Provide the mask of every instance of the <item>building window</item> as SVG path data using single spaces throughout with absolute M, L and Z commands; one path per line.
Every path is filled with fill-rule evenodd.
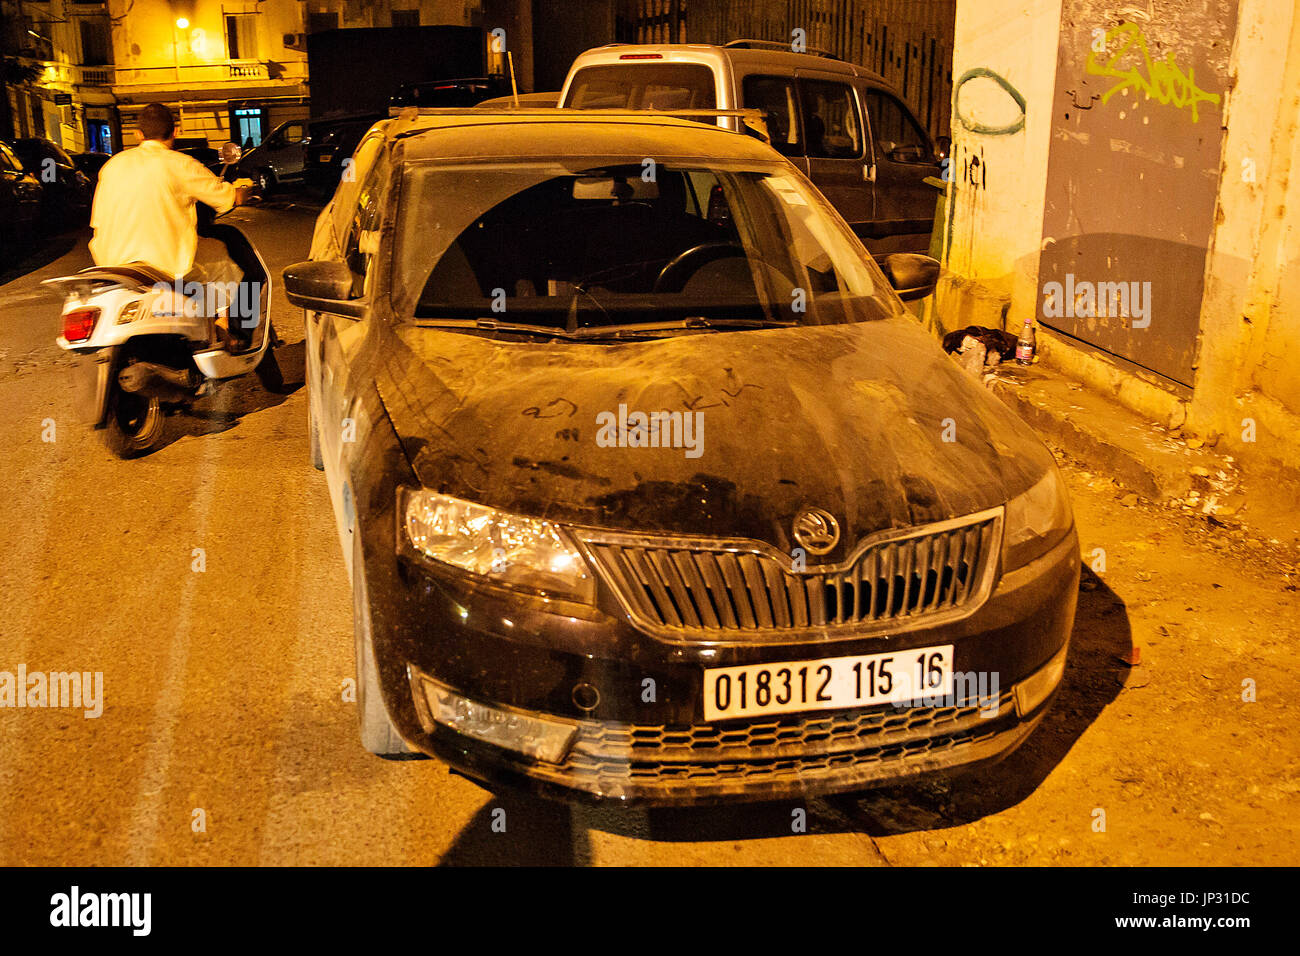
M 420 24 L 419 8 L 415 9 L 395 9 L 391 11 L 392 21 L 392 27 L 418 27 Z
M 111 48 L 107 21 L 99 18 L 88 18 L 79 20 L 81 41 L 81 65 L 106 65 L 112 63 Z
M 339 16 L 337 12 L 315 12 L 308 14 L 308 31 L 312 33 L 320 32 L 339 28 Z
M 258 55 L 255 14 L 230 14 L 225 17 L 229 59 L 256 59 Z
M 233 108 L 231 112 L 231 140 L 246 149 L 251 149 L 261 144 L 266 131 L 266 109 L 257 107 L 251 108 Z

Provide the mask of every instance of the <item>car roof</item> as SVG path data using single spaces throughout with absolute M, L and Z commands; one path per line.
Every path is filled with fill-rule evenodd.
M 403 160 L 408 162 L 441 159 L 513 159 L 541 156 L 626 156 L 639 163 L 645 158 L 691 157 L 764 162 L 784 161 L 780 155 L 759 139 L 713 125 L 645 111 L 579 111 L 564 109 L 486 109 L 481 106 L 446 110 L 402 110 L 386 125 L 385 134 L 390 141 L 403 143 Z
M 648 55 L 662 54 L 676 62 L 692 59 L 693 53 L 702 63 L 722 58 L 747 69 L 758 67 L 791 74 L 794 70 L 817 71 L 865 78 L 882 87 L 893 89 L 881 74 L 864 67 L 830 56 L 807 53 L 796 53 L 777 44 L 767 45 L 661 44 L 609 44 L 585 51 L 576 58 L 570 69 L 570 75 L 577 68 L 590 65 L 606 65 L 620 61 L 624 54 Z M 738 44 L 753 43 L 758 41 L 733 41 Z M 645 61 L 625 61 L 631 63 Z

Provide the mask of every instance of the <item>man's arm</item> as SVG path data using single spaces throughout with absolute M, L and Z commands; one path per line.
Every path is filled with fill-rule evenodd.
M 181 154 L 174 154 L 184 162 L 178 163 L 180 185 L 183 192 L 196 201 L 200 201 L 213 208 L 218 214 L 223 213 L 242 202 L 244 198 L 241 191 L 232 184 L 225 182 L 205 168 L 195 158 Z

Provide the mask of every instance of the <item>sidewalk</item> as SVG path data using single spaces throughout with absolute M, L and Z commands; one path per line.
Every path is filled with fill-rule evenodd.
M 1027 367 L 1008 362 L 984 371 L 983 382 L 1055 449 L 1092 470 L 1115 480 L 1124 490 L 1119 503 L 1130 507 L 1140 500 L 1203 516 L 1211 526 L 1254 533 L 1283 548 L 1300 551 L 1300 528 L 1295 499 L 1300 483 L 1295 476 L 1258 475 L 1243 470 L 1232 455 L 1221 454 L 1198 439 L 1154 423 L 1042 363 Z

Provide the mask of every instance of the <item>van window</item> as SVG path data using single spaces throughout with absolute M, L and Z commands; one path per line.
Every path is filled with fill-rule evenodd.
M 804 128 L 807 156 L 819 158 L 860 158 L 863 153 L 862 128 L 852 88 L 846 84 L 830 81 L 800 79 L 800 86 L 804 115 Z
M 652 63 L 635 63 L 586 67 L 576 73 L 571 83 L 565 107 L 578 109 L 714 109 L 716 104 L 714 76 L 710 68 L 702 64 Z
M 928 140 L 902 104 L 892 96 L 880 90 L 871 90 L 866 93 L 866 103 L 871 122 L 878 157 L 896 162 L 925 164 L 935 162 Z
M 804 154 L 799 130 L 794 82 L 789 78 L 774 76 L 751 75 L 743 78 L 743 108 L 756 109 L 764 111 L 772 146 L 787 156 Z

